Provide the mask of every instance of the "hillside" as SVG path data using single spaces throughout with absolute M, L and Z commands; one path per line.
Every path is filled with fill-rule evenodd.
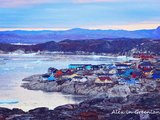
M 0 51 L 11 52 L 18 50 L 22 50 L 26 52 L 48 51 L 52 51 L 69 52 L 74 52 L 78 51 L 88 52 L 103 53 L 120 54 L 122 54 L 120 55 L 129 53 L 128 54 L 136 52 L 149 52 L 160 55 L 160 40 L 139 39 L 138 39 L 128 39 L 124 38 L 126 39 L 120 39 L 108 40 L 103 39 L 93 40 L 66 40 L 58 42 L 52 41 L 44 43 L 42 43 L 34 45 L 15 45 L 4 43 L 0 43 Z

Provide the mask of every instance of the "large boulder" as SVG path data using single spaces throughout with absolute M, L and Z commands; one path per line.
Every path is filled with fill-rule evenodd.
M 125 85 L 115 85 L 115 86 L 109 89 L 108 90 L 108 96 L 111 97 L 126 97 L 131 94 L 131 92 L 129 86 Z
M 14 115 L 24 114 L 25 112 L 23 110 L 15 108 L 11 110 L 12 109 L 5 108 L 1 108 L 0 106 L 0 120 L 6 120 L 6 118 L 7 118 Z M 9 120 L 8 118 L 7 120 Z
M 156 90 L 157 84 L 155 80 L 146 80 L 146 84 L 145 82 L 144 87 L 145 87 L 147 92 L 154 92 Z

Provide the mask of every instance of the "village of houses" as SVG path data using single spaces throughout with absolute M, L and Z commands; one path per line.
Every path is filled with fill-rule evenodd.
M 85 82 L 89 80 L 94 80 L 96 85 L 97 84 L 102 85 L 109 84 L 114 82 L 118 82 L 120 84 L 138 84 L 140 83 L 142 79 L 147 79 L 160 80 L 160 59 L 152 55 L 142 54 L 135 54 L 134 57 L 139 59 L 135 60 L 132 60 L 120 63 L 110 64 L 102 64 L 98 65 L 86 64 L 70 64 L 67 69 L 61 69 L 59 70 L 53 67 L 48 68 L 48 73 L 44 74 L 43 75 L 43 80 L 54 81 L 64 81 L 68 80 L 70 81 Z
M 108 92 L 111 87 L 111 95 L 113 95 L 115 91 L 115 87 L 118 92 L 130 91 L 125 93 L 126 95 L 125 96 L 123 92 L 122 95 L 126 97 L 130 92 L 132 90 L 129 90 L 128 86 L 132 86 L 132 88 L 141 90 L 143 92 L 153 91 L 157 89 L 158 88 L 157 83 L 159 83 L 160 79 L 160 61 L 159 57 L 153 55 L 143 54 L 134 54 L 133 58 L 137 58 L 135 60 L 131 60 L 123 62 L 119 62 L 112 64 L 102 64 L 98 65 L 86 64 L 72 64 L 68 65 L 68 68 L 64 69 L 59 69 L 59 70 L 53 67 L 48 68 L 48 72 L 42 75 L 34 75 L 27 78 L 23 79 L 23 81 L 27 81 L 27 84 L 26 82 L 22 84 L 22 87 L 32 90 L 41 90 L 47 92 L 60 92 L 72 94 L 91 95 L 96 95 L 100 93 L 104 93 Z M 118 93 L 118 95 L 121 94 L 121 93 Z

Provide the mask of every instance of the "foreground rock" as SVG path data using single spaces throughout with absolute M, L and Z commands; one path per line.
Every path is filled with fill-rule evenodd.
M 12 110 L 4 108 L 0 108 L 0 120 L 160 120 L 160 100 L 159 102 L 160 97 L 160 93 L 156 92 L 154 93 L 148 93 L 140 95 L 133 95 L 128 97 L 127 99 L 123 97 L 114 97 L 110 98 L 106 97 L 102 98 L 96 98 L 88 100 L 85 101 L 77 105 L 75 104 L 71 104 L 60 106 L 54 109 L 55 110 L 50 110 L 47 108 L 38 108 L 25 112 L 21 110 L 17 109 L 12 109 Z

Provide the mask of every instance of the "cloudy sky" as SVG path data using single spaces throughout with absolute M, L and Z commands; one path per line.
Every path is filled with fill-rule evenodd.
M 126 29 L 130 30 L 141 29 L 146 29 L 155 28 L 160 25 L 160 0 L 0 0 L 0 30 L 17 29 L 37 29 L 35 30 L 44 29 L 63 29 L 78 28 L 101 29 Z

